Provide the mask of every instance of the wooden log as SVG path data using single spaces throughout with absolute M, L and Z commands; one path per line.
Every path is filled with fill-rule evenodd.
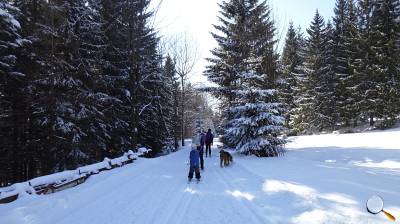
M 127 161 L 123 162 L 122 166 L 123 165 L 125 165 L 133 163 L 135 159 L 133 158 L 129 158 L 128 156 L 129 159 Z
M 51 189 L 51 193 L 53 193 L 64 190 L 70 188 L 74 187 L 83 183 L 88 179 L 89 175 L 85 175 L 81 177 L 73 180 L 64 182 L 59 184 L 56 184 L 52 185 Z
M 14 201 L 18 198 L 19 194 L 14 194 L 16 195 L 13 195 L 3 198 L 0 199 L 0 204 L 2 204 L 9 203 Z
M 34 188 L 36 192 L 36 194 L 46 194 L 49 189 L 51 188 L 50 185 L 52 184 L 42 184 L 44 185 L 39 185 L 34 187 Z

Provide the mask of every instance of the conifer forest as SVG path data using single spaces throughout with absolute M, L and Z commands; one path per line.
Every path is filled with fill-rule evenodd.
M 190 56 L 191 43 L 182 38 L 172 47 L 165 47 L 166 39 L 152 23 L 157 11 L 150 0 L 0 0 L 0 186 L 6 185 L 100 161 L 106 157 L 114 158 L 129 150 L 136 150 L 141 147 L 152 149 L 149 158 L 177 151 L 184 140 L 211 126 L 226 146 L 243 154 L 261 157 L 274 157 L 284 155 L 285 136 L 315 134 L 366 124 L 374 128 L 385 129 L 395 126 L 400 114 L 400 0 L 335 0 L 334 17 L 325 19 L 317 9 L 308 27 L 299 27 L 295 20 L 285 25 L 284 35 L 280 37 L 281 28 L 273 13 L 273 9 L 267 0 L 227 0 L 215 1 L 219 8 L 218 21 L 209 30 L 216 43 L 201 74 L 207 77 L 209 85 L 201 87 L 190 81 L 189 75 L 198 58 Z

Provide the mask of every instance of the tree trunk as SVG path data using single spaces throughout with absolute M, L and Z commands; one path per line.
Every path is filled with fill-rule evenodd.
M 184 145 L 184 135 L 185 137 L 184 132 L 184 100 L 185 96 L 184 81 L 184 77 L 185 76 L 181 75 L 182 92 L 181 107 L 181 123 L 182 121 L 181 128 L 182 144 L 183 147 Z
M 370 119 L 369 120 L 370 126 L 373 126 L 374 124 L 374 119 L 373 115 L 370 115 Z
M 357 119 L 354 119 L 353 123 L 353 127 L 357 127 L 358 123 L 357 124 Z

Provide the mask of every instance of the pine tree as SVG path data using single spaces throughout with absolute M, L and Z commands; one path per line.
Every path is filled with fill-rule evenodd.
M 79 94 L 72 94 L 75 102 L 80 102 L 75 106 L 77 115 L 74 119 L 84 134 L 78 141 L 77 148 L 73 150 L 76 156 L 85 155 L 92 160 L 90 162 L 102 160 L 106 156 L 115 157 L 123 151 L 115 151 L 111 152 L 107 146 L 110 139 L 110 126 L 103 112 L 110 102 L 117 100 L 111 97 L 104 88 L 106 80 L 102 73 L 102 69 L 104 62 L 102 59 L 102 49 L 105 39 L 101 30 L 101 19 L 99 9 L 99 3 L 95 1 L 88 2 L 76 1 L 70 0 L 68 10 L 68 23 L 61 29 L 69 30 L 69 38 L 72 39 L 71 44 L 66 46 L 73 50 L 70 55 L 71 64 L 77 69 L 74 72 L 82 84 L 81 91 Z M 70 159 L 73 161 L 79 161 L 79 157 Z
M 22 54 L 22 50 L 25 46 L 26 40 L 22 38 L 20 22 L 17 19 L 20 13 L 19 9 L 10 5 L 7 1 L 0 1 L 0 94 L 0 169 L 4 172 L 0 174 L 0 185 L 9 182 L 14 182 L 23 180 L 32 174 L 25 169 L 28 165 L 28 159 L 25 160 L 22 158 L 27 156 L 29 152 L 26 145 L 27 135 L 26 129 L 27 115 L 27 105 L 26 88 L 27 77 L 18 67 L 18 61 Z
M 294 110 L 293 125 L 295 132 L 299 133 L 304 132 L 310 133 L 321 131 L 332 126 L 332 118 L 331 113 L 326 110 L 325 102 L 319 100 L 326 100 L 331 93 L 331 88 L 325 89 L 329 82 L 329 74 L 325 74 L 327 68 L 325 63 L 326 51 L 326 32 L 324 20 L 317 11 L 309 28 L 307 29 L 308 37 L 305 44 L 303 60 L 304 60 L 303 65 L 299 67 L 300 71 L 298 75 L 298 88 L 295 99 L 296 109 Z M 329 33 L 331 29 L 327 28 Z
M 280 104 L 273 101 L 276 91 L 272 89 L 264 89 L 264 75 L 256 72 L 261 66 L 261 58 L 252 54 L 246 61 L 248 68 L 241 75 L 241 88 L 235 92 L 236 97 L 235 106 L 230 109 L 234 115 L 234 119 L 230 121 L 232 126 L 228 131 L 233 136 L 232 140 L 236 145 L 236 149 L 240 152 L 246 154 L 253 154 L 257 156 L 277 156 L 283 151 L 281 146 L 285 142 L 277 138 L 277 133 L 281 132 L 284 119 L 279 115 L 282 111 Z
M 152 15 L 152 11 L 147 11 L 149 0 L 131 1 L 118 1 L 102 0 L 102 14 L 104 21 L 103 29 L 108 43 L 104 52 L 105 59 L 108 63 L 104 70 L 105 74 L 112 82 L 113 88 L 113 95 L 121 101 L 110 112 L 115 120 L 113 123 L 112 144 L 117 148 L 130 149 L 142 145 L 152 148 L 154 153 L 161 150 L 162 144 L 161 130 L 158 128 L 162 119 L 158 115 L 160 111 L 157 105 L 159 94 L 156 90 L 161 76 L 161 58 L 157 52 L 158 39 L 155 32 L 149 25 L 149 19 Z M 153 119 L 156 114 L 158 119 Z
M 365 93 L 371 94 L 373 92 L 369 92 L 370 86 L 368 79 L 372 73 L 372 67 L 370 66 L 372 62 L 372 54 L 370 46 L 372 45 L 372 42 L 370 34 L 371 28 L 371 16 L 373 5 L 371 0 L 359 0 L 357 9 L 358 19 L 358 24 L 359 36 L 355 38 L 354 42 L 357 48 L 360 53 L 356 55 L 356 58 L 352 64 L 353 69 L 354 73 L 352 80 L 353 88 L 352 86 L 353 94 L 356 100 L 355 101 L 354 107 L 358 109 L 360 118 L 362 119 L 369 118 L 371 127 L 374 123 L 374 118 L 375 114 L 371 106 L 373 105 L 366 100 L 371 96 L 366 97 Z
M 374 118 L 384 118 L 383 127 L 387 127 L 393 125 L 394 118 L 399 112 L 397 111 L 398 99 L 398 82 L 396 79 L 398 72 L 398 60 L 399 50 L 395 43 L 398 36 L 397 34 L 399 27 L 396 21 L 396 10 L 397 1 L 372 1 L 364 0 L 359 2 L 359 21 L 360 37 L 357 41 L 357 46 L 364 54 L 357 57 L 359 57 L 354 64 L 355 76 L 358 82 L 353 88 L 356 92 L 360 102 L 357 105 L 360 109 L 361 116 L 370 120 L 370 126 L 374 125 Z
M 103 75 L 107 81 L 103 88 L 107 94 L 118 100 L 110 102 L 110 103 L 104 112 L 111 127 L 109 148 L 127 150 L 135 147 L 133 141 L 135 130 L 137 131 L 137 127 L 133 127 L 130 121 L 131 117 L 130 105 L 134 96 L 128 87 L 128 83 L 132 84 L 129 79 L 129 49 L 127 31 L 124 22 L 122 10 L 128 7 L 124 5 L 124 1 L 100 0 L 101 27 L 105 40 L 105 45 L 102 51 L 104 64 L 102 70 Z
M 371 37 L 375 43 L 373 51 L 374 51 L 374 62 L 373 67 L 374 73 L 374 77 L 370 77 L 378 84 L 375 86 L 377 94 L 376 99 L 376 110 L 379 118 L 383 118 L 385 120 L 381 127 L 389 127 L 394 125 L 396 116 L 398 115 L 400 111 L 398 107 L 399 103 L 399 77 L 398 63 L 400 59 L 400 50 L 396 44 L 400 30 L 400 27 L 397 21 L 398 15 L 396 15 L 396 7 L 400 5 L 399 1 L 393 0 L 377 0 L 374 8 L 372 12 L 371 24 L 372 32 Z
M 130 79 L 132 83 L 136 83 L 136 85 L 130 85 L 130 90 L 134 96 L 132 101 L 133 113 L 133 117 L 132 122 L 134 128 L 136 123 L 138 126 L 137 141 L 154 150 L 153 153 L 157 153 L 161 150 L 165 143 L 167 138 L 171 137 L 170 133 L 166 133 L 166 129 L 162 130 L 156 127 L 162 127 L 161 123 L 163 119 L 157 109 L 157 99 L 159 96 L 157 92 L 166 80 L 162 73 L 162 58 L 157 49 L 159 39 L 156 32 L 150 26 L 149 21 L 153 12 L 147 10 L 150 4 L 150 0 L 142 0 L 131 3 L 136 7 L 134 10 L 126 12 L 129 23 L 129 34 L 128 38 L 130 45 Z M 158 114 L 156 118 L 151 114 Z
M 64 2 L 51 1 L 43 6 L 50 20 L 44 20 L 42 25 L 50 32 L 39 29 L 34 33 L 41 41 L 42 46 L 37 48 L 41 65 L 40 72 L 33 77 L 31 89 L 34 93 L 33 98 L 34 103 L 32 107 L 34 111 L 37 128 L 43 129 L 38 136 L 48 158 L 48 170 L 63 170 L 67 168 L 73 168 L 82 163 L 92 162 L 101 158 L 102 153 L 99 153 L 95 150 L 105 150 L 107 132 L 104 127 L 106 126 L 103 115 L 100 111 L 101 101 L 106 95 L 95 91 L 96 82 L 101 82 L 101 78 L 97 77 L 98 60 L 100 57 L 96 34 L 100 31 L 96 24 L 94 10 L 90 9 L 84 2 L 71 0 Z
M 277 102 L 277 91 L 273 88 L 277 87 L 277 55 L 274 51 L 276 41 L 274 37 L 275 30 L 273 22 L 270 17 L 270 9 L 265 1 L 244 1 L 233 0 L 220 3 L 221 13 L 220 21 L 222 25 L 214 27 L 223 35 L 212 34 L 220 46 L 212 51 L 214 58 L 209 59 L 211 64 L 205 73 L 212 82 L 216 83 L 218 87 L 209 89 L 223 101 L 226 117 L 224 140 L 228 145 L 233 146 L 239 151 L 245 154 L 254 154 L 258 156 L 276 156 L 282 152 L 282 141 L 277 138 L 277 134 L 282 130 L 284 119 L 280 116 L 283 112 L 282 104 Z
M 175 115 L 174 110 L 178 88 L 174 79 L 173 71 L 169 74 L 163 71 L 162 58 L 157 51 L 158 39 L 157 34 L 151 27 L 149 23 L 152 13 L 148 8 L 150 0 L 123 0 L 113 1 L 107 0 L 69 1 L 49 0 L 37 0 L 29 1 L 15 0 L 12 7 L 7 1 L 0 1 L 1 10 L 0 19 L 1 26 L 0 71 L 0 135 L 2 139 L 2 150 L 7 150 L 8 163 L 4 168 L 12 171 L 4 182 L 1 176 L 0 183 L 20 181 L 37 176 L 102 160 L 105 156 L 114 157 L 129 149 L 142 145 L 152 148 L 155 154 L 170 144 L 177 124 L 170 122 Z M 4 119 L 12 121 L 11 127 L 4 128 Z M 2 158 L 0 158 L 0 165 L 3 169 Z
M 290 128 L 291 121 L 291 117 L 293 117 L 293 110 L 295 107 L 294 103 L 294 99 L 295 91 L 297 87 L 296 75 L 299 73 L 298 68 L 303 62 L 302 58 L 301 53 L 303 46 L 303 38 L 299 30 L 295 29 L 291 21 L 286 37 L 285 44 L 283 49 L 281 61 L 282 65 L 282 73 L 281 80 L 282 80 L 280 89 L 281 93 L 281 99 L 285 104 L 287 112 L 285 117 L 286 123 L 285 127 Z
M 239 84 L 238 76 L 241 68 L 237 67 L 242 62 L 241 55 L 243 49 L 241 49 L 240 37 L 243 32 L 244 26 L 241 27 L 240 16 L 238 6 L 241 3 L 238 1 L 224 1 L 218 5 L 221 9 L 221 14 L 218 18 L 221 24 L 219 25 L 214 25 L 214 27 L 218 32 L 211 33 L 219 46 L 211 51 L 213 57 L 206 59 L 209 61 L 210 65 L 206 67 L 205 76 L 207 76 L 209 81 L 214 83 L 219 86 L 215 88 L 208 88 L 207 91 L 209 91 L 221 101 L 221 108 L 223 112 L 224 121 L 222 122 L 224 130 L 229 129 L 228 121 L 233 119 L 232 114 L 228 110 L 233 106 L 234 98 L 233 91 L 238 88 Z M 230 139 L 229 133 L 225 133 L 222 139 L 224 143 L 231 147 L 235 147 L 229 139 Z
M 358 37 L 357 23 L 357 19 L 353 0 L 337 0 L 335 10 L 334 8 L 335 15 L 333 19 L 334 21 L 334 34 L 333 39 L 335 46 L 333 53 L 335 60 L 334 67 L 333 67 L 335 74 L 335 93 L 336 101 L 335 116 L 334 120 L 336 125 L 341 123 L 348 127 L 350 121 L 357 122 L 357 110 L 354 106 L 355 100 L 352 89 L 350 88 L 353 84 L 351 82 L 353 75 L 352 65 L 355 59 L 357 53 L 356 45 L 354 39 Z
M 334 28 L 329 20 L 322 35 L 323 41 L 323 45 L 321 59 L 322 63 L 322 67 L 319 69 L 314 88 L 315 88 L 315 98 L 314 98 L 316 107 L 313 109 L 317 112 L 317 116 L 314 121 L 315 122 L 314 126 L 320 131 L 325 130 L 332 131 L 336 123 L 338 115 L 337 111 L 339 107 L 338 105 L 340 102 L 339 98 L 336 94 L 340 84 L 338 80 L 337 73 L 335 73 L 335 64 L 337 60 L 334 53 L 337 45 L 334 41 Z
M 343 102 L 342 107 L 342 111 L 344 111 L 342 118 L 345 122 L 351 120 L 353 121 L 353 126 L 356 126 L 359 119 L 360 112 L 357 106 L 358 102 L 357 98 L 357 93 L 354 89 L 355 84 L 358 83 L 356 74 L 355 73 L 354 65 L 359 57 L 359 55 L 364 53 L 359 51 L 357 41 L 360 37 L 360 31 L 358 27 L 358 23 L 357 12 L 356 6 L 353 0 L 348 0 L 347 5 L 347 14 L 345 22 L 346 32 L 345 48 L 347 53 L 347 64 L 349 73 L 346 77 L 341 77 L 342 85 L 345 89 L 346 94 L 346 98 Z M 344 120 L 343 117 L 347 117 Z
M 179 144 L 178 142 L 180 134 L 179 132 L 180 128 L 179 123 L 179 93 L 179 83 L 176 76 L 175 66 L 169 54 L 166 58 L 164 66 L 164 73 L 166 77 L 167 88 L 169 88 L 169 96 L 166 96 L 165 102 L 170 109 L 168 109 L 168 118 L 167 122 L 169 123 L 169 128 L 171 136 L 173 136 L 175 150 L 178 149 Z
M 346 101 L 350 95 L 347 91 L 346 85 L 346 81 L 350 75 L 350 70 L 348 61 L 349 57 L 348 46 L 349 38 L 348 15 L 348 7 L 347 0 L 336 0 L 336 5 L 334 11 L 335 14 L 333 18 L 334 25 L 333 40 L 335 46 L 333 49 L 333 55 L 335 62 L 332 69 L 334 70 L 336 80 L 334 84 L 335 86 L 335 102 L 336 102 L 334 110 L 335 110 L 337 114 L 335 117 L 335 123 L 343 121 L 348 125 L 349 123 L 350 116 L 345 109 L 346 107 Z

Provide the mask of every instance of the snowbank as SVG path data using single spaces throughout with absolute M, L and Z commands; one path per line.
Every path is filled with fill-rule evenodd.
M 140 160 L 133 166 L 128 166 L 122 169 L 115 169 L 91 177 L 89 183 L 46 197 L 30 197 L 0 207 L 0 223 L 15 224 L 64 224 L 111 223 L 115 224 L 138 223 L 165 223 L 182 224 L 223 223 L 238 224 L 247 223 L 262 224 L 266 223 L 279 224 L 324 224 L 393 223 L 382 214 L 372 215 L 365 210 L 366 201 L 373 195 L 379 195 L 385 200 L 385 209 L 400 220 L 400 129 L 354 134 L 331 134 L 308 136 L 291 137 L 285 156 L 272 158 L 260 158 L 233 153 L 233 164 L 225 168 L 220 167 L 217 146 L 221 144 L 216 140 L 212 150 L 212 156 L 205 158 L 205 170 L 201 172 L 202 179 L 199 184 L 187 182 L 187 172 L 189 167 L 183 164 L 188 158 L 191 146 L 190 142 L 182 149 L 169 155 L 152 159 Z M 24 188 L 28 186 L 18 186 Z
M 82 178 L 86 178 L 91 175 L 96 174 L 100 172 L 105 170 L 109 170 L 113 168 L 122 166 L 133 161 L 135 159 L 142 155 L 151 151 L 151 149 L 144 148 L 139 148 L 137 154 L 130 150 L 123 155 L 123 156 L 112 159 L 105 158 L 102 162 L 97 163 L 77 168 L 78 169 L 60 172 L 48 175 L 35 178 L 25 182 L 13 184 L 11 187 L 0 188 L 0 201 L 9 198 L 14 197 L 15 199 L 27 194 L 31 195 L 38 193 L 48 193 L 47 188 L 55 188 L 63 184 L 68 183 L 75 180 L 81 181 Z M 7 202 L 9 200 L 4 200 Z
M 110 169 L 112 168 L 110 164 L 110 159 L 106 158 L 101 162 L 89 165 L 82 167 L 81 167 L 77 169 L 79 174 L 84 173 L 94 174 L 98 173 L 102 170 L 106 169 Z

